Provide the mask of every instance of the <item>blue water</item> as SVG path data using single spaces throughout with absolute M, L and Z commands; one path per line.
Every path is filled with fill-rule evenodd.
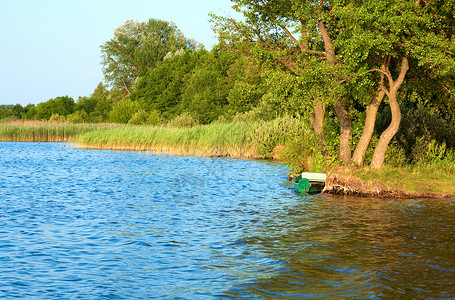
M 450 199 L 404 200 L 321 196 L 305 197 L 294 193 L 286 180 L 284 167 L 274 163 L 246 160 L 156 155 L 140 152 L 89 150 L 79 150 L 60 143 L 0 143 L 0 298 L 43 299 L 188 299 L 239 298 L 243 299 L 296 298 L 450 298 L 455 296 L 455 201 Z

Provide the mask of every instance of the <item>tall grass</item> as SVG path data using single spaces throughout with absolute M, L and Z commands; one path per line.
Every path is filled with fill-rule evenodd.
M 227 123 L 225 124 L 201 125 L 188 128 L 183 128 L 160 126 L 143 126 L 126 125 L 113 128 L 107 128 L 89 132 L 78 136 L 76 140 L 79 147 L 88 148 L 116 149 L 121 150 L 142 150 L 163 153 L 194 155 L 219 156 L 227 156 L 251 158 L 258 157 L 254 148 L 251 144 L 251 138 L 252 128 L 251 124 L 243 123 Z
M 284 117 L 266 122 L 262 121 L 236 122 L 219 122 L 208 125 L 198 125 L 190 127 L 178 126 L 161 126 L 105 124 L 78 124 L 37 121 L 12 121 L 0 123 L 0 141 L 62 142 L 75 142 L 78 147 L 85 148 L 127 150 L 142 150 L 160 153 L 167 153 L 181 155 L 222 156 L 268 159 L 274 157 L 276 148 L 282 149 L 281 158 L 297 169 L 311 170 L 311 127 L 308 120 L 289 117 Z M 306 158 L 301 159 L 302 155 Z
M 111 127 L 114 125 L 98 124 L 77 124 L 57 122 L 37 121 L 9 121 L 0 123 L 0 141 L 40 142 L 70 142 L 74 141 L 75 137 L 82 134 L 102 128 Z
M 126 125 L 110 129 L 102 129 L 86 133 L 77 137 L 76 141 L 80 147 L 89 148 L 120 149 L 129 150 L 143 150 L 164 153 L 213 156 L 224 156 L 267 159 L 273 157 L 275 146 L 285 146 L 295 140 L 295 136 L 306 131 L 301 129 L 308 125 L 303 120 L 286 117 L 267 122 L 245 122 L 213 123 L 209 125 L 199 125 L 191 127 L 157 126 L 140 126 Z

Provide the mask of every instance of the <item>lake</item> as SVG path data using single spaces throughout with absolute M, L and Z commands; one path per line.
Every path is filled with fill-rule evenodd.
M 286 178 L 286 168 L 279 164 L 263 161 L 157 155 L 144 152 L 81 150 L 62 143 L 0 143 L 0 298 L 43 299 L 229 299 L 358 298 L 377 299 L 413 299 L 455 298 L 455 199 L 417 199 L 409 200 L 344 197 L 327 195 L 303 196 L 295 193 Z

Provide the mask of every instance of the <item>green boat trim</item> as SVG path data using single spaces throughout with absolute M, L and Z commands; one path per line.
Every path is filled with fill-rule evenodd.
M 326 175 L 321 173 L 303 173 L 295 177 L 292 181 L 294 190 L 299 193 L 314 194 L 321 193 L 325 185 L 325 181 Z

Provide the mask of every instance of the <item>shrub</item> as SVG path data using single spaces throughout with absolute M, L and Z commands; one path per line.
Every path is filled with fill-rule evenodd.
M 168 124 L 171 127 L 184 128 L 189 127 L 193 127 L 197 125 L 198 125 L 198 121 L 189 114 L 190 113 L 185 112 L 171 120 Z
M 113 104 L 112 110 L 109 114 L 109 121 L 113 123 L 127 123 L 140 108 L 139 102 L 133 101 L 129 100 L 131 99 L 125 98 Z
M 61 115 L 54 113 L 54 115 L 53 113 L 49 119 L 49 121 L 60 122 L 65 122 L 65 117 Z
M 148 114 L 145 110 L 141 109 L 135 113 L 128 122 L 128 124 L 136 125 L 145 124 L 149 115 Z
M 83 110 L 79 111 L 77 111 L 67 116 L 66 120 L 71 123 L 88 123 L 89 121 L 89 117 L 87 113 Z

